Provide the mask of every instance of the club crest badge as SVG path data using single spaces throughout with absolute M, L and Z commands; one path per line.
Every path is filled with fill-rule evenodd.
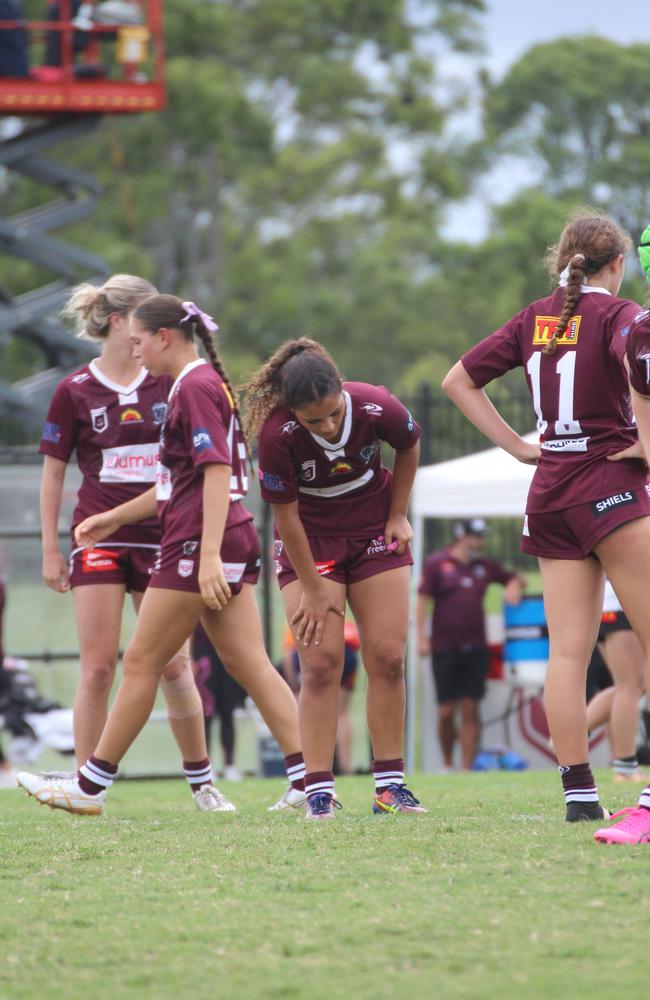
M 304 462 L 301 466 L 300 479 L 305 482 L 313 481 L 316 477 L 316 465 L 315 460 L 311 460 Z
M 101 433 L 108 428 L 108 423 L 107 406 L 96 408 L 90 410 L 90 412 L 93 430 L 97 433 Z
M 167 402 L 156 402 L 158 403 L 153 403 L 151 408 L 153 419 L 156 424 L 161 424 L 164 422 L 167 412 Z
M 178 565 L 178 573 L 180 577 L 186 578 L 191 576 L 194 566 L 194 560 L 186 559 L 180 559 Z

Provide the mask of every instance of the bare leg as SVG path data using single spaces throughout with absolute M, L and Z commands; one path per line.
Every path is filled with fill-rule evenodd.
M 614 694 L 611 715 L 611 730 L 612 750 L 615 758 L 623 758 L 635 755 L 639 712 L 639 701 L 643 687 L 644 659 L 642 649 L 633 631 L 627 629 L 613 632 L 606 636 L 603 644 L 605 659 L 614 679 Z
M 244 584 L 240 593 L 229 601 L 225 608 L 218 612 L 203 607 L 201 620 L 210 639 L 229 673 L 250 695 L 286 756 L 299 752 L 301 746 L 298 725 L 298 713 L 295 699 L 289 687 L 273 666 L 265 649 L 261 622 L 252 584 Z
M 458 706 L 458 702 L 445 702 L 443 703 L 438 703 L 438 735 L 443 757 L 443 766 L 448 769 L 453 769 L 453 759 L 454 749 L 457 737 L 456 724 L 456 714 Z
M 597 693 L 590 701 L 587 706 L 587 726 L 590 733 L 596 729 L 609 723 L 615 691 L 614 687 L 609 687 Z
M 588 745 L 585 688 L 587 666 L 596 641 L 602 610 L 604 583 L 604 573 L 597 561 L 591 558 L 580 560 L 561 560 L 540 558 L 545 608 L 550 640 L 549 658 L 544 693 L 544 701 L 553 744 L 560 765 L 572 765 L 588 761 Z
M 463 698 L 460 703 L 461 719 L 460 740 L 464 770 L 470 770 L 477 752 L 480 728 L 479 709 L 479 702 L 469 698 Z
M 599 543 L 595 550 L 610 580 L 642 648 L 644 660 L 646 688 L 650 704 L 650 599 L 648 591 L 648 567 L 650 563 L 650 517 L 641 517 L 625 524 Z
M 349 774 L 351 770 L 352 730 L 349 712 L 349 708 L 352 691 L 340 687 L 338 699 L 338 716 L 337 727 L 336 750 L 339 767 L 342 774 Z
M 169 724 L 184 761 L 200 761 L 209 756 L 201 700 L 191 672 L 189 641 L 186 641 L 181 648 L 165 667 L 162 673 L 160 688 L 167 702 Z M 195 696 L 192 700 L 191 693 L 184 693 L 184 702 L 194 701 L 194 714 L 178 717 L 170 690 L 169 682 L 173 682 L 183 677 L 192 682 Z M 139 612 L 144 594 L 133 592 L 132 597 L 136 612 Z
M 404 659 L 408 627 L 408 607 L 409 567 L 398 567 L 350 585 L 348 589 L 348 598 L 359 631 L 362 659 L 368 676 L 367 707 L 368 726 L 375 760 L 389 760 L 402 757 L 406 698 L 404 671 Z
M 78 765 L 83 764 L 94 750 L 98 742 L 107 719 L 109 697 L 115 674 L 119 646 L 125 588 L 122 584 L 95 584 L 73 587 L 73 596 L 80 652 L 80 673 L 73 704 L 73 720 L 75 751 Z
M 166 666 L 191 633 L 199 618 L 204 605 L 200 595 L 149 587 L 143 598 L 135 632 L 125 654 L 123 678 L 94 755 L 100 759 L 117 765 L 146 723 L 153 707 L 160 678 Z
M 298 639 L 294 629 L 294 637 L 300 658 L 302 677 L 299 698 L 299 720 L 303 754 L 307 773 L 332 770 L 337 729 L 338 697 L 343 668 L 344 650 L 344 627 L 343 619 L 330 613 L 325 623 L 321 644 L 317 647 L 312 644 L 306 647 Z M 302 584 L 297 580 L 281 589 L 288 622 L 298 608 L 302 592 Z M 345 589 L 343 584 L 324 579 L 325 585 L 335 593 L 340 603 L 344 600 Z

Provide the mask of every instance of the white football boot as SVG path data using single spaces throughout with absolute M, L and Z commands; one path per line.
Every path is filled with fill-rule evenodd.
M 213 785 L 205 785 L 198 791 L 193 793 L 194 802 L 199 811 L 237 812 L 235 805 L 231 802 Z
M 307 798 L 304 792 L 294 788 L 289 784 L 282 796 L 274 805 L 268 807 L 268 811 L 280 811 L 292 809 L 302 809 L 306 807 Z
M 76 775 L 73 779 L 46 778 L 26 772 L 19 772 L 16 776 L 17 784 L 26 790 L 29 795 L 34 797 L 38 803 L 47 805 L 53 809 L 60 809 L 73 814 L 86 815 L 98 815 L 102 813 L 107 793 L 103 791 L 95 795 L 88 795 L 80 789 Z

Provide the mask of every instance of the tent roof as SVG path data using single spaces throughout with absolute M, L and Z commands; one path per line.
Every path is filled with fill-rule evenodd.
M 412 499 L 412 510 L 417 517 L 523 516 L 529 487 L 535 469 L 518 461 L 500 448 L 492 448 L 468 456 L 419 468 L 417 473 Z M 525 436 L 525 440 L 535 442 L 540 438 L 537 431 Z

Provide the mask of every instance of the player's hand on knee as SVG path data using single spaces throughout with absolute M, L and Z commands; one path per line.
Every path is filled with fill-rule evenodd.
M 290 625 L 297 625 L 297 639 L 307 647 L 313 640 L 314 645 L 320 645 L 326 618 L 328 613 L 332 612 L 339 616 L 344 618 L 344 610 L 336 599 L 330 595 L 325 587 L 316 591 L 303 591 L 299 607 L 290 621 Z
M 75 529 L 75 540 L 76 544 L 83 547 L 92 549 L 95 545 L 116 531 L 119 526 L 118 522 L 113 518 L 111 510 L 100 514 L 90 516 L 80 523 Z
M 60 552 L 44 555 L 42 573 L 44 582 L 49 588 L 61 593 L 66 592 L 70 589 L 69 574 L 67 562 Z
M 414 533 L 407 518 L 401 515 L 398 516 L 392 515 L 387 520 L 384 531 L 384 536 L 386 547 L 388 552 L 396 551 L 400 555 L 404 553 L 406 547 L 413 539 Z
M 223 610 L 232 596 L 229 584 L 226 580 L 221 559 L 218 557 L 200 561 L 198 580 L 202 598 L 208 607 L 213 610 Z

